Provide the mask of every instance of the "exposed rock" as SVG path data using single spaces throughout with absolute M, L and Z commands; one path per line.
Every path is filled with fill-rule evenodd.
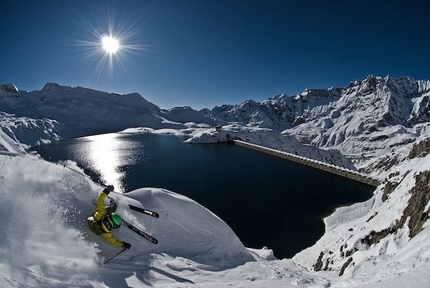
M 419 142 L 419 143 L 413 145 L 413 147 L 408 156 L 409 159 L 411 159 L 419 157 L 423 157 L 429 154 L 430 152 L 430 138 L 428 138 L 424 140 Z
M 345 273 L 344 272 L 349 265 L 350 265 L 353 260 L 353 259 L 351 256 L 343 265 L 339 273 L 339 276 L 341 276 Z
M 388 198 L 389 194 L 393 192 L 400 183 L 398 182 L 391 181 L 387 181 L 387 182 L 384 187 L 382 197 L 382 201 L 386 201 Z M 369 218 L 368 222 L 370 220 Z
M 321 271 L 321 270 L 323 266 L 323 261 L 322 261 L 324 254 L 322 251 L 319 256 L 315 265 L 314 266 L 314 270 L 317 271 Z
M 416 181 L 415 186 L 411 189 L 410 193 L 412 194 L 409 200 L 408 205 L 405 210 L 400 221 L 402 225 L 409 219 L 408 223 L 409 229 L 409 236 L 412 238 L 422 230 L 422 226 L 427 219 L 429 211 L 424 211 L 430 199 L 430 171 L 424 171 L 415 177 Z
M 410 191 L 411 196 L 405 209 L 402 214 L 401 218 L 396 221 L 393 227 L 390 227 L 377 232 L 373 231 L 367 236 L 360 241 L 369 247 L 372 245 L 380 242 L 380 240 L 391 234 L 397 233 L 400 228 L 404 226 L 407 221 L 410 235 L 408 236 L 412 238 L 420 232 L 424 223 L 428 218 L 429 211 L 424 211 L 430 199 L 430 171 L 425 171 L 415 176 L 416 184 Z
M 0 91 L 6 92 L 8 94 L 17 94 L 19 91 L 17 87 L 13 84 L 9 83 L 5 84 L 0 85 Z

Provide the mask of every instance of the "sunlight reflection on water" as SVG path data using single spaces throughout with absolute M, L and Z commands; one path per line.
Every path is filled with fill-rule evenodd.
M 88 141 L 89 149 L 88 159 L 95 171 L 99 173 L 102 181 L 107 184 L 114 185 L 117 191 L 122 191 L 123 189 L 122 181 L 125 175 L 126 174 L 119 169 L 122 164 L 120 157 L 120 148 L 124 142 L 117 139 L 119 134 L 106 134 L 102 135 L 92 136 L 87 137 Z
M 124 179 L 127 173 L 125 167 L 144 161 L 151 157 L 147 154 L 147 150 L 144 143 L 132 139 L 126 134 L 114 133 L 83 137 L 78 140 L 80 144 L 76 146 L 74 154 L 85 167 L 97 174 L 102 184 L 107 185 L 114 185 L 116 191 L 121 192 L 125 192 L 125 188 Z
M 34 147 L 34 151 L 46 156 L 49 161 L 55 162 L 69 160 L 76 161 L 78 165 L 86 171 L 94 181 L 104 185 L 114 185 L 117 192 L 123 192 L 127 189 L 125 179 L 128 175 L 128 171 L 130 167 L 139 163 L 145 163 L 153 158 L 154 153 L 151 150 L 151 144 L 146 141 L 142 141 L 137 137 L 130 137 L 130 134 L 124 133 L 113 133 L 82 137 L 53 143 L 49 145 L 42 145 Z

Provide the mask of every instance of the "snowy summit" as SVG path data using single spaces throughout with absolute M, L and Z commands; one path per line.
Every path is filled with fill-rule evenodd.
M 376 77 L 371 75 L 361 81 L 353 81 L 346 88 L 308 89 L 295 96 L 277 95 L 259 103 L 251 100 L 235 105 L 227 105 L 196 111 L 189 107 L 161 109 L 136 93 L 123 95 L 49 83 L 40 91 L 23 91 L 12 84 L 0 84 L 0 214 L 3 232 L 0 243 L 0 287 L 393 287 L 430 287 L 430 229 L 429 225 L 430 195 L 430 80 L 415 80 L 408 77 Z M 318 242 L 289 259 L 276 259 L 269 248 L 255 249 L 246 248 L 228 225 L 206 208 L 185 196 L 160 188 L 143 187 L 125 194 L 113 193 L 120 213 L 126 221 L 158 238 L 158 245 L 145 242 L 129 229 L 121 227 L 116 234 L 131 243 L 132 247 L 104 266 L 99 263 L 121 251 L 90 232 L 85 221 L 93 207 L 92 201 L 104 189 L 86 177 L 75 162 L 51 163 L 26 152 L 29 147 L 70 138 L 125 130 L 129 133 L 155 133 L 187 136 L 187 143 L 212 143 L 238 139 L 358 171 L 378 179 L 381 183 L 375 190 L 372 198 L 367 201 L 340 208 L 324 219 L 325 233 Z M 159 212 L 160 217 L 156 219 L 129 209 L 128 204 L 141 207 L 143 202 L 146 208 Z

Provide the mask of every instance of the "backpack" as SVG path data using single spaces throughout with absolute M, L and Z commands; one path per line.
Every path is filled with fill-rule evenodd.
M 103 232 L 100 225 L 99 221 L 96 221 L 93 216 L 89 216 L 87 219 L 88 225 L 90 230 L 97 235 L 101 235 Z

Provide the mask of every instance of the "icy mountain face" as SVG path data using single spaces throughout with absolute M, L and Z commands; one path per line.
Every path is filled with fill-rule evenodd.
M 211 125 L 216 125 L 216 122 L 212 119 L 211 119 L 204 114 L 204 111 L 197 111 L 191 108 L 191 107 L 186 106 L 184 107 L 176 107 L 166 110 L 161 110 L 162 114 L 161 113 L 162 117 L 169 121 L 183 123 L 191 122 L 200 123 L 205 123 Z
M 291 136 L 297 139 L 300 143 L 307 144 L 326 150 L 338 150 L 343 154 L 352 159 L 357 167 L 368 173 L 379 170 L 383 166 L 389 163 L 391 167 L 404 159 L 407 149 L 403 153 L 399 153 L 399 148 L 403 149 L 405 145 L 415 142 L 416 138 L 427 133 L 430 116 L 430 81 L 416 81 L 409 77 L 393 78 L 389 76 L 383 78 L 370 75 L 362 81 L 351 82 L 349 86 L 344 88 L 316 89 L 307 89 L 293 98 L 283 94 L 270 98 L 260 103 L 249 100 L 237 105 L 224 105 L 205 112 L 223 125 L 234 122 L 239 125 L 250 127 L 271 129 L 281 132 L 286 136 Z M 395 157 L 383 159 L 379 157 L 389 153 L 396 149 Z M 284 150 L 291 153 L 295 152 Z
M 309 144 L 326 149 L 338 149 L 345 155 L 353 158 L 360 168 L 367 168 L 368 173 L 378 168 L 379 162 L 370 163 L 367 159 L 372 158 L 373 162 L 377 157 L 385 155 L 396 149 L 401 149 L 405 144 L 412 143 L 428 129 L 429 111 L 430 81 L 416 81 L 408 77 L 402 77 L 395 79 L 388 76 L 384 78 L 369 76 L 366 80 L 353 82 L 341 91 L 341 96 L 337 101 L 324 104 L 316 107 L 310 111 L 304 123 L 284 131 L 284 134 L 296 137 L 300 142 Z M 399 163 L 400 159 L 393 159 L 391 166 Z
M 307 137 L 312 139 L 322 134 L 326 136 L 334 133 L 324 133 L 327 132 L 335 132 L 341 129 L 348 136 L 356 134 L 371 133 L 387 126 L 402 125 L 406 127 L 411 127 L 418 123 L 424 123 L 428 121 L 428 100 L 430 89 L 430 81 L 415 81 L 411 78 L 405 77 L 394 79 L 388 76 L 384 78 L 370 76 L 363 81 L 355 81 L 341 91 L 341 96 L 336 102 L 319 105 L 317 108 L 310 111 L 307 116 L 305 122 L 310 126 L 316 127 L 313 133 L 308 135 L 313 137 Z M 321 137 L 310 142 L 318 146 L 334 145 L 342 141 L 342 139 L 333 142 L 333 138 Z M 355 130 L 346 130 L 346 126 L 354 126 Z M 302 126 L 294 130 L 304 130 Z
M 63 86 L 53 83 L 49 83 L 40 91 L 20 91 L 17 93 L 0 93 L 0 105 L 2 111 L 15 114 L 17 116 L 24 116 L 37 119 L 42 118 L 47 118 L 55 120 L 61 125 L 58 128 L 60 135 L 66 138 L 80 136 L 87 134 L 116 131 L 145 122 L 162 122 L 154 114 L 158 108 L 145 100 L 137 94 L 121 95 L 97 91 L 80 87 L 69 87 Z M 76 129 L 80 131 L 79 134 L 75 134 Z M 120 111 L 117 107 L 121 107 Z
M 358 130 L 354 130 L 356 134 L 372 132 L 381 127 L 400 125 L 411 127 L 416 124 L 428 122 L 430 118 L 429 105 L 430 81 L 416 81 L 409 77 L 393 78 L 389 76 L 383 78 L 370 75 L 365 80 L 352 82 L 348 87 L 342 88 L 318 89 L 307 89 L 294 97 L 283 94 L 270 98 L 260 103 L 249 100 L 237 105 L 225 105 L 213 108 L 210 115 L 215 119 L 226 122 L 237 122 L 243 125 L 256 126 L 261 128 L 282 129 L 295 128 L 297 136 L 303 141 L 320 146 L 326 146 L 328 139 L 324 138 L 312 140 L 334 126 L 347 126 L 351 124 L 358 124 Z M 305 126 L 318 127 L 311 133 L 304 133 L 301 138 L 299 130 L 306 130 Z
M 211 112 L 211 116 L 221 122 L 235 122 L 252 127 L 267 128 L 279 130 L 290 128 L 305 122 L 312 118 L 312 112 L 315 108 L 318 111 L 322 105 L 336 101 L 341 97 L 340 89 L 335 89 L 307 89 L 295 97 L 290 97 L 284 94 L 272 97 L 260 103 L 248 100 L 238 105 L 224 105 L 220 107 L 215 107 Z
M 196 111 L 192 113 L 186 109 L 182 112 L 163 110 L 144 99 L 141 95 L 134 93 L 123 95 L 98 91 L 86 88 L 62 86 L 55 83 L 47 83 L 41 91 L 19 91 L 13 84 L 3 84 L 0 88 L 0 111 L 36 119 L 45 118 L 53 119 L 59 123 L 57 128 L 60 135 L 65 138 L 69 138 L 108 132 L 114 132 L 133 127 L 141 127 L 172 128 L 176 129 L 185 128 L 179 124 L 186 118 L 191 117 L 186 121 L 191 121 L 198 116 L 197 121 L 212 123 L 214 122 Z
M 46 119 L 33 119 L 26 117 L 14 117 L 13 115 L 2 112 L 0 112 L 0 151 L 9 151 L 7 152 L 15 151 L 24 152 L 24 149 L 29 147 L 51 142 L 52 141 L 58 141 L 60 138 L 57 131 L 59 125 L 57 121 Z
M 420 135 L 424 135 L 429 128 L 427 124 L 430 120 L 430 81 L 426 80 L 416 81 L 409 77 L 393 78 L 389 76 L 382 78 L 369 75 L 365 80 L 352 82 L 346 88 L 314 89 L 307 89 L 294 97 L 283 94 L 270 98 L 260 103 L 249 100 L 237 105 L 226 105 L 204 112 L 221 124 L 234 123 L 248 127 L 272 129 L 281 132 L 285 135 L 294 137 L 302 143 L 311 145 L 325 150 L 330 149 L 338 150 L 343 154 L 353 160 L 357 167 L 367 173 L 372 173 L 388 163 L 391 167 L 399 163 L 407 155 L 407 148 L 403 153 L 399 153 L 399 149 L 404 149 L 405 144 L 412 144 Z M 394 157 L 379 158 L 395 150 Z
M 211 117 L 218 120 L 218 122 L 224 125 L 230 123 L 241 123 L 239 124 L 263 128 L 269 128 L 274 126 L 274 119 L 269 114 L 265 113 L 264 109 L 261 105 L 256 102 L 252 100 L 248 100 L 238 105 L 224 105 L 220 107 L 215 107 L 212 111 Z

